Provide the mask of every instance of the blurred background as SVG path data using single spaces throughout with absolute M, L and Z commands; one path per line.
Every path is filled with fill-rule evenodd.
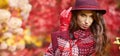
M 44 53 L 48 46 L 51 41 L 51 32 L 58 30 L 59 26 L 59 15 L 62 10 L 68 8 L 74 4 L 75 0 L 0 0 L 0 56 L 43 56 Z M 103 16 L 105 17 L 104 19 L 106 24 L 107 32 L 108 37 L 111 39 L 111 47 L 112 45 L 111 52 L 111 56 L 120 56 L 120 0 L 97 0 L 100 4 L 101 8 L 103 8 L 107 10 L 107 13 Z

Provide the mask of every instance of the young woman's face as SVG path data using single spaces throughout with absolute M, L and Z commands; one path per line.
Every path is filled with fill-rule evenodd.
M 81 10 L 83 11 L 79 11 L 77 15 L 77 22 L 80 28 L 84 29 L 88 29 L 91 25 L 93 22 L 93 18 L 92 17 L 93 15 L 93 11 L 87 10 Z

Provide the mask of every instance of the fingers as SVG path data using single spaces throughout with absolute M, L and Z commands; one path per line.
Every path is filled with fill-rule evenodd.
M 69 13 L 72 9 L 72 7 L 70 7 L 67 11 L 66 9 L 66 13 L 69 14 Z
M 59 14 L 61 15 L 65 14 L 66 10 L 64 10 Z
M 64 17 L 68 17 L 68 14 L 69 16 L 71 9 L 72 11 L 72 7 L 68 8 L 70 9 L 64 10 L 59 14 Z
M 68 17 L 70 13 L 70 12 L 72 9 L 72 7 L 71 7 L 67 10 L 66 11 L 66 17 Z

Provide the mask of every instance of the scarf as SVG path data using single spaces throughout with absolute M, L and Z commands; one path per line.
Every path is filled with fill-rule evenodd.
M 75 31 L 73 34 L 74 36 L 77 40 L 76 44 L 78 45 L 80 54 L 83 55 L 91 55 L 95 50 L 95 42 L 92 32 L 91 33 L 90 29 L 84 30 L 80 30 L 82 29 Z

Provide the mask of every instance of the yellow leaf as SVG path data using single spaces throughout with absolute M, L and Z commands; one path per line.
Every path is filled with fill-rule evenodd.
M 8 7 L 8 0 L 0 0 L 0 8 L 4 8 Z
M 6 43 L 9 45 L 7 46 L 11 46 L 15 44 L 14 39 L 12 38 L 8 39 L 7 38 Z

